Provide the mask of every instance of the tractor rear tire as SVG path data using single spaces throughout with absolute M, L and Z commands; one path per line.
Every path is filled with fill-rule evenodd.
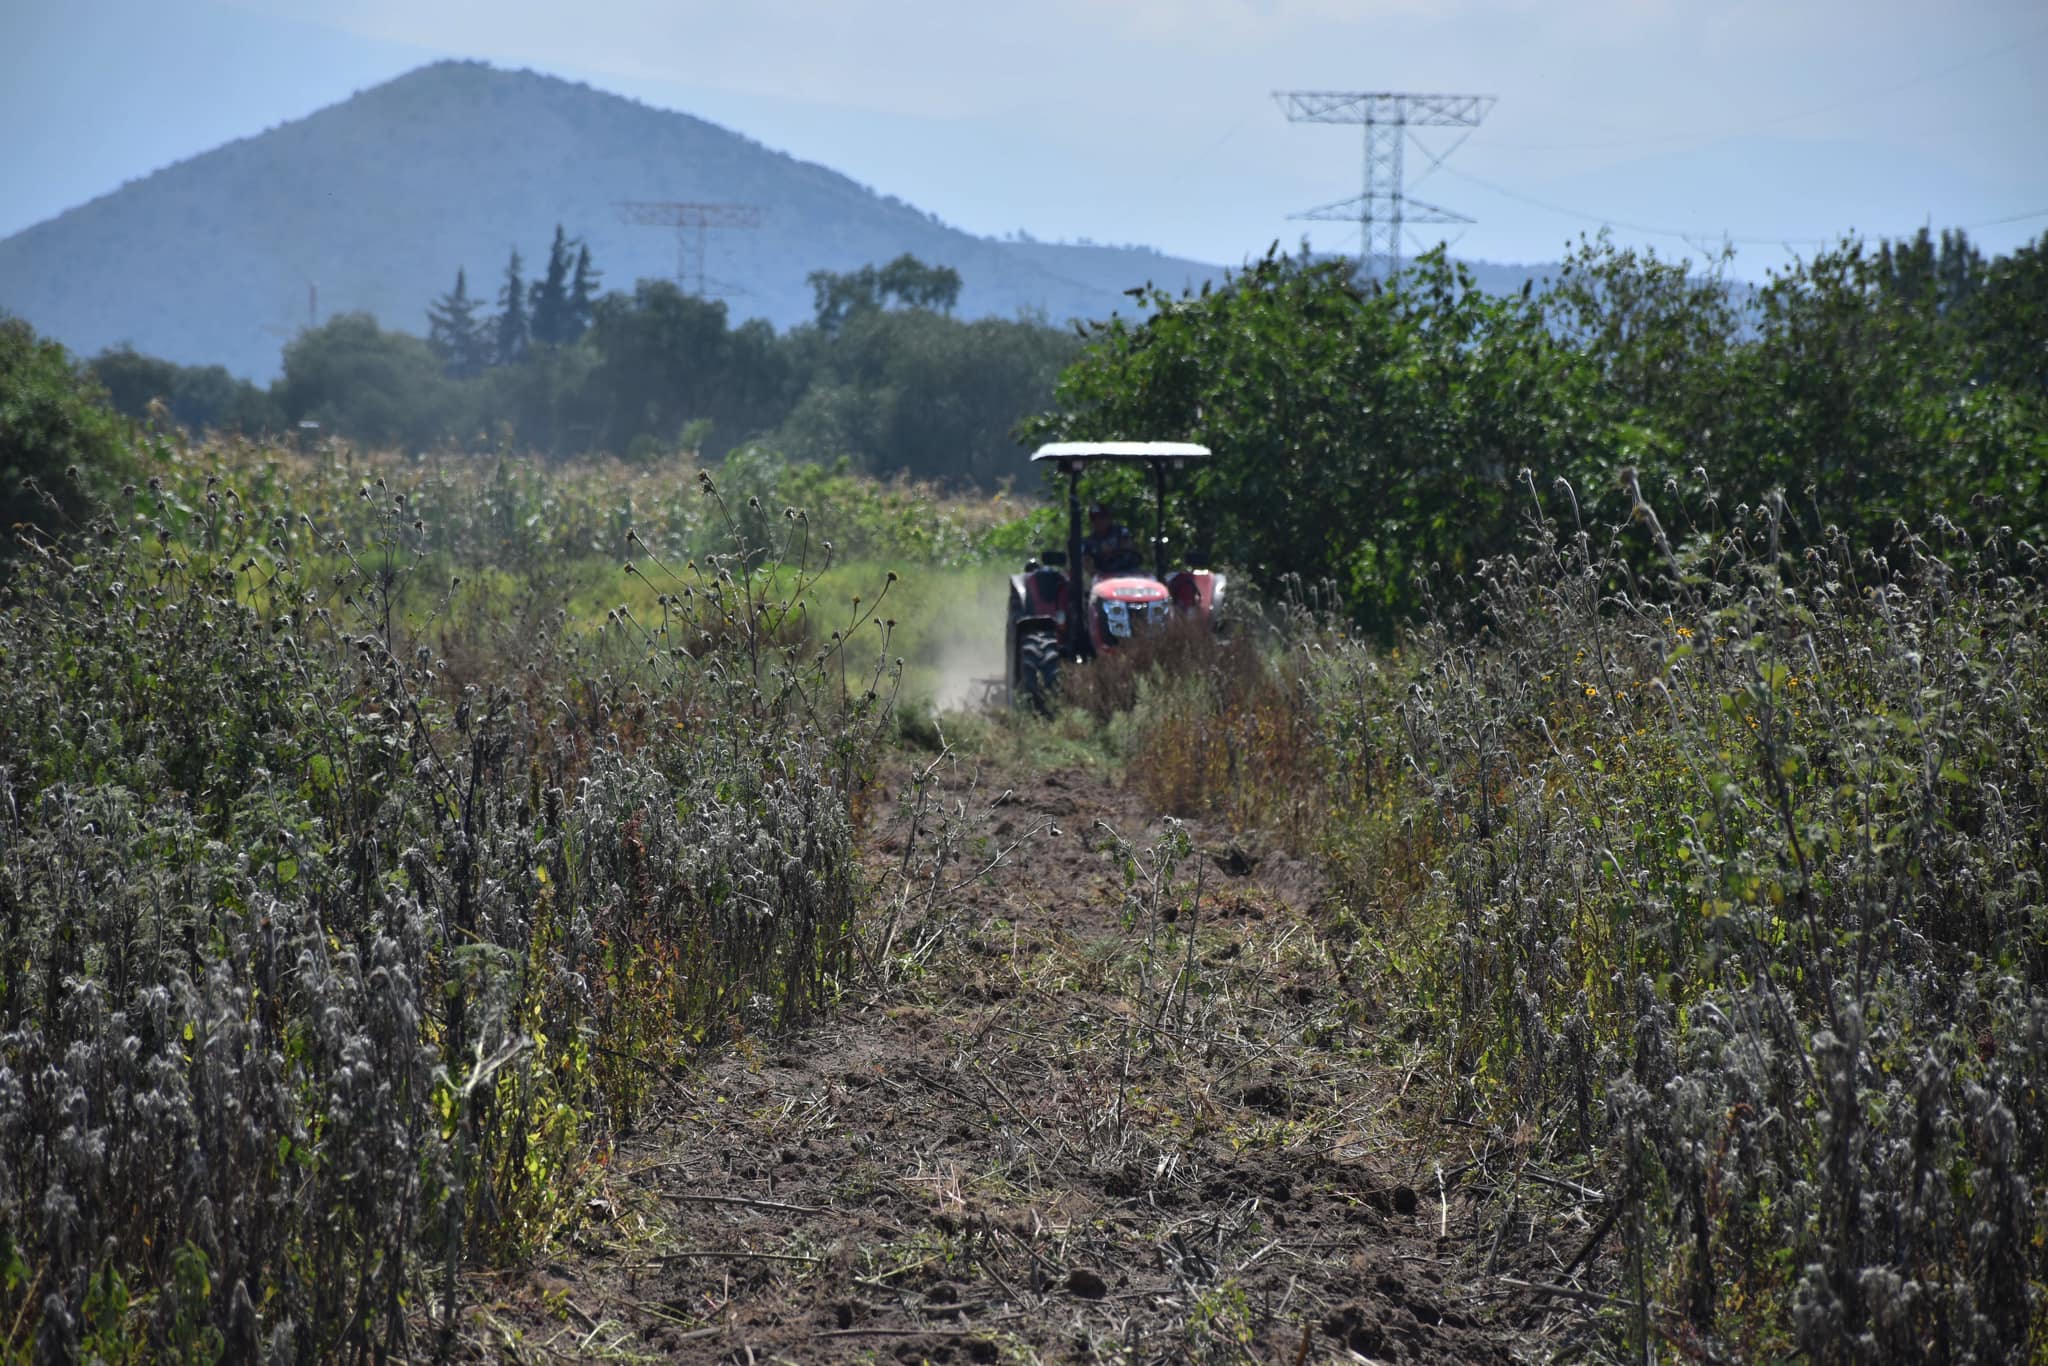
M 1015 695 L 1021 705 L 1042 713 L 1048 713 L 1059 682 L 1060 656 L 1056 635 L 1047 631 L 1029 633 L 1019 639 L 1014 667 L 1016 683 Z

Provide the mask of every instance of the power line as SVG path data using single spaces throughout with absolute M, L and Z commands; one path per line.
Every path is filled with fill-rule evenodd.
M 1649 235 L 1691 240 L 1701 237 L 1702 233 L 1636 223 L 1606 215 L 1567 208 L 1512 189 L 1456 169 L 1444 167 L 1445 172 L 1499 195 L 1554 214 Z M 1724 240 L 1739 244 L 1784 245 L 1794 242 L 1805 244 L 1827 243 L 1831 238 L 1742 237 L 1728 236 Z
M 1176 174 L 1207 162 L 1217 151 L 1251 124 L 1258 114 L 1248 114 L 1200 152 L 1187 158 L 1173 169 Z
M 1975 230 L 1988 227 L 2004 225 L 2036 219 L 2048 218 L 2048 208 L 1962 225 L 1963 230 Z
M 1638 223 L 1558 205 L 1439 163 L 1438 169 L 1499 195 L 1554 214 L 1648 235 L 1679 239 L 1691 243 L 1706 238 L 1742 245 L 1789 246 L 1794 245 L 1830 245 L 1839 237 L 1772 236 L 1739 236 L 1722 233 L 1706 233 Z M 2048 208 L 1958 225 L 1964 232 L 2048 217 Z
M 1737 125 L 1613 141 L 1536 144 L 1492 141 L 1492 145 L 1519 151 L 1585 150 L 1615 150 L 1656 147 L 1675 143 L 1712 141 L 1791 123 L 1921 86 L 1987 60 L 2018 51 L 2048 35 L 2048 24 L 2044 24 L 2013 40 L 2006 40 L 1974 52 L 1947 65 L 1922 74 L 1869 87 L 1816 106 Z

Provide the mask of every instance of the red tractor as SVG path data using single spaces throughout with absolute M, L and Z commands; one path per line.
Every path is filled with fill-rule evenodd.
M 1006 639 L 1007 693 L 1013 705 L 1045 706 L 1056 689 L 1061 665 L 1082 662 L 1179 619 L 1210 620 L 1224 597 L 1225 576 L 1194 565 L 1169 569 L 1165 523 L 1167 474 L 1170 469 L 1211 455 L 1205 446 L 1175 442 L 1067 442 L 1042 445 L 1030 459 L 1048 463 L 1067 479 L 1069 524 L 1065 550 L 1044 549 L 1011 579 Z M 1086 467 L 1097 462 L 1139 463 L 1151 469 L 1155 500 L 1150 573 L 1112 566 L 1092 582 L 1084 554 L 1079 480 Z

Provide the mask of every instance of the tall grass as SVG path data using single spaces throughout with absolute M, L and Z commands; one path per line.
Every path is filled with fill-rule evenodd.
M 1176 816 L 1217 815 L 1239 826 L 1266 826 L 1300 842 L 1312 839 L 1311 813 L 1319 809 L 1314 780 L 1303 786 L 1301 778 L 1315 773 L 1318 758 L 1307 679 L 1297 652 L 1274 648 L 1275 639 L 1303 635 L 1297 623 L 1221 636 L 1207 622 L 1177 620 L 1153 635 L 1128 642 L 1062 678 L 1062 704 L 1096 721 L 1121 759 L 1129 782 L 1160 811 Z
M 1636 516 L 1608 542 L 1577 526 L 1570 489 L 1557 490 L 1563 529 L 1528 489 L 1540 533 L 1529 554 L 1487 562 L 1388 658 L 1351 645 L 1324 652 L 1313 688 L 1333 801 L 1328 846 L 1363 935 L 1362 955 L 1401 975 L 1390 996 L 1439 1056 L 1454 1106 L 1519 1138 L 1519 1173 L 1574 1172 L 1596 1232 L 1564 1275 L 1597 1265 L 1613 1304 L 1601 1328 L 1639 1356 L 1665 1341 L 1687 1353 L 1758 1358 L 1796 1351 L 1824 1361 L 2017 1360 L 2048 1342 L 2048 916 L 2042 883 L 2048 824 L 2048 667 L 2040 553 L 1994 528 L 1974 537 L 1946 520 L 1881 558 L 1826 530 L 1802 539 L 1781 503 L 1724 509 L 1697 492 L 1685 534 L 1675 537 L 1631 485 Z M 1611 1230 L 1620 1256 L 1597 1256 Z
M 1781 503 L 1723 508 L 1709 490 L 1665 490 L 1662 516 L 1629 477 L 1630 523 L 1597 532 L 1580 524 L 1573 490 L 1528 486 L 1529 549 L 1424 592 L 1428 615 L 1384 650 L 1301 615 L 1259 649 L 1182 639 L 1096 665 L 1069 685 L 1069 701 L 1107 719 L 1134 782 L 1169 812 L 1217 814 L 1324 855 L 1340 909 L 1330 930 L 1386 1010 L 1378 1035 L 1422 1044 L 1449 1115 L 1490 1135 L 1473 1179 L 1486 1190 L 1479 1256 L 1503 1276 L 1540 1254 L 1551 1302 L 1586 1306 L 1578 1347 L 1602 1355 L 1877 1362 L 2035 1360 L 2048 1346 L 2048 739 L 2042 553 L 1996 526 L 1974 534 L 1944 519 L 1880 557 L 1827 528 L 1803 532 Z
M 0 1027 L 0 1353 L 12 1358 L 376 1358 L 446 1352 L 458 1327 L 463 1268 L 527 1255 L 579 1219 L 582 1173 L 610 1135 L 633 1123 L 653 1079 L 706 1039 L 799 1018 L 829 1000 L 850 965 L 857 900 L 850 811 L 896 676 L 875 600 L 819 630 L 801 629 L 773 584 L 815 581 L 817 558 L 793 510 L 752 540 L 759 501 L 699 495 L 697 554 L 673 565 L 624 509 L 615 529 L 498 468 L 466 506 L 436 482 L 354 470 L 344 499 L 332 470 L 245 452 L 208 472 L 160 451 L 161 475 L 77 543 L 33 548 L 0 605 Z M 656 613 L 617 609 L 579 629 L 545 592 L 549 547 L 612 533 L 645 554 L 620 576 L 658 582 Z M 507 576 L 491 597 L 463 607 L 463 571 Z

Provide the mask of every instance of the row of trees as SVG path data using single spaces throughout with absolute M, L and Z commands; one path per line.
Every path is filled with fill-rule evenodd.
M 529 282 L 515 250 L 492 314 L 470 293 L 465 270 L 431 309 L 425 339 L 385 328 L 367 314 L 344 314 L 299 334 L 285 349 L 282 377 L 265 391 L 216 367 L 183 367 L 125 350 L 104 352 L 93 365 L 117 407 L 139 418 L 167 418 L 191 429 L 290 430 L 302 422 L 366 445 L 407 447 L 503 445 L 560 455 L 602 450 L 637 459 L 684 447 L 716 456 L 757 441 L 796 459 L 850 460 L 871 472 L 992 486 L 1022 469 L 1012 432 L 1020 420 L 1044 406 L 1059 372 L 1079 350 L 1075 336 L 1032 319 L 963 321 L 951 316 L 962 284 L 957 271 L 909 256 L 848 272 L 814 271 L 815 322 L 779 334 L 763 320 L 733 322 L 724 303 L 690 296 L 669 281 L 643 280 L 633 290 L 600 294 L 590 251 L 557 228 L 544 273 Z
M 1153 292 L 1142 319 L 1093 327 L 1086 352 L 1060 379 L 1054 411 L 1027 424 L 1027 437 L 1202 439 L 1219 453 L 1192 475 L 1175 533 L 1240 566 L 1333 581 L 1362 620 L 1386 626 L 1414 609 L 1421 581 L 1516 547 L 1534 495 L 1549 500 L 1557 477 L 1573 481 L 1588 531 L 1627 521 L 1632 509 L 1613 472 L 1635 466 L 1646 490 L 1703 470 L 1726 510 L 1784 490 L 1812 535 L 1833 522 L 1881 545 L 1895 526 L 1983 508 L 2040 542 L 2048 510 L 2048 239 L 1988 262 L 1959 233 L 1871 247 L 1849 242 L 1752 289 L 1600 241 L 1582 244 L 1546 290 L 1488 296 L 1440 252 L 1418 262 L 1389 290 L 1360 283 L 1344 263 L 1271 254 L 1221 290 L 1195 299 Z M 1137 500 L 1105 474 L 1099 491 Z
M 875 313 L 891 305 L 951 314 L 963 281 L 952 267 L 927 265 L 907 252 L 882 267 L 867 266 L 853 272 L 814 271 L 806 278 L 813 290 L 817 327 L 834 334 L 853 318 Z
M 1435 566 L 1454 573 L 1517 543 L 1529 471 L 1541 492 L 1563 476 L 1583 492 L 1589 525 L 1629 515 L 1610 473 L 1625 464 L 1662 479 L 1705 469 L 1730 507 L 1784 489 L 1811 523 L 1852 525 L 1880 539 L 1893 522 L 1992 501 L 2027 535 L 2041 531 L 2048 438 L 2048 239 L 1990 260 L 1959 232 L 1868 246 L 1851 241 L 1754 287 L 1599 241 L 1582 244 L 1544 289 L 1492 296 L 1440 254 L 1421 260 L 1389 289 L 1357 279 L 1346 263 L 1273 253 L 1200 298 L 1149 291 L 1134 317 L 1086 328 L 1082 340 L 1033 321 L 953 319 L 958 275 L 908 258 L 850 273 L 813 275 L 816 321 L 782 334 L 659 280 L 588 299 L 589 257 L 559 233 L 540 287 L 503 294 L 527 301 L 526 344 L 500 363 L 467 364 L 448 327 L 422 341 L 355 314 L 305 332 L 286 349 L 284 377 L 266 393 L 224 375 L 111 352 L 94 367 L 125 410 L 149 402 L 187 425 L 281 426 L 307 419 L 363 443 L 417 447 L 485 441 L 550 452 L 607 451 L 642 457 L 683 446 L 715 456 L 756 440 L 799 460 L 851 457 L 861 468 L 991 486 L 1021 470 L 1019 443 L 1060 436 L 1202 438 L 1220 453 L 1194 478 L 1175 537 L 1245 567 L 1332 579 L 1364 618 L 1385 624 L 1414 607 L 1417 579 Z
M 427 343 L 451 378 L 469 378 L 490 367 L 518 364 L 534 348 L 572 345 L 587 332 L 594 315 L 601 279 L 586 244 L 568 238 L 562 225 L 557 224 L 543 276 L 531 281 L 524 280 L 522 254 L 512 249 L 498 297 L 499 313 L 487 317 L 479 312 L 483 302 L 469 293 L 465 269 L 458 269 L 454 287 L 430 306 Z

